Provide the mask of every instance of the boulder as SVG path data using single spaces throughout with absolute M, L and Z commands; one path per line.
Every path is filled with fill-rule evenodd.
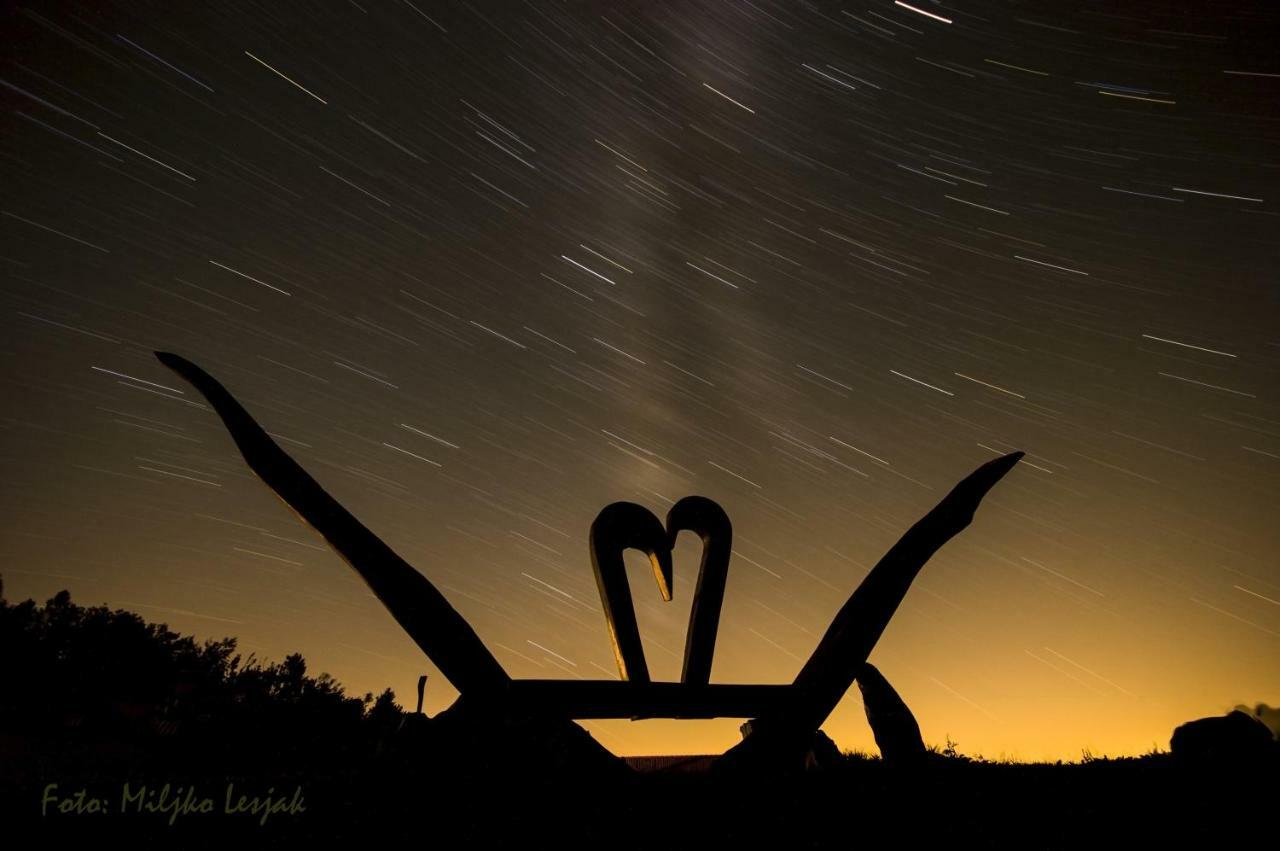
M 820 729 L 814 734 L 812 746 L 806 758 L 806 770 L 821 770 L 835 768 L 845 763 L 845 758 L 835 742 Z
M 866 716 L 878 748 L 886 765 L 903 765 L 918 764 L 927 758 L 928 752 L 921 735 L 919 725 L 908 707 L 884 676 L 871 663 L 865 663 L 857 678 L 857 682 L 862 695 Z
M 759 719 L 743 723 L 739 728 L 744 740 L 716 759 L 712 766 L 713 773 L 725 775 L 793 776 L 805 771 L 835 768 L 844 763 L 844 756 L 831 738 L 821 730 L 808 733 L 800 729 L 769 725 Z
M 1280 707 L 1272 707 L 1265 703 L 1259 703 L 1253 706 L 1245 705 L 1238 705 L 1234 708 L 1256 718 L 1268 727 L 1276 738 L 1280 741 Z
M 1176 728 L 1170 740 L 1171 752 L 1175 758 L 1190 763 L 1233 763 L 1258 761 L 1275 756 L 1276 742 L 1269 728 L 1254 716 L 1235 710 L 1223 716 L 1208 717 L 1187 722 Z
M 507 707 L 471 705 L 460 697 L 454 705 L 429 719 L 430 737 L 438 757 L 453 763 L 452 770 L 464 773 L 490 773 L 539 776 L 570 774 L 586 777 L 620 776 L 632 773 L 625 762 L 602 746 L 583 728 L 571 720 Z

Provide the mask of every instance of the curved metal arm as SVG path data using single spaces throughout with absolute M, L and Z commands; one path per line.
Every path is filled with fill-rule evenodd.
M 282 500 L 319 533 L 356 570 L 403 629 L 461 693 L 500 693 L 511 680 L 471 627 L 427 578 L 407 563 L 328 494 L 305 470 L 277 445 L 221 384 L 195 365 L 175 354 L 156 352 L 160 361 L 194 386 L 208 400 L 223 421 L 249 466 Z
M 939 504 L 915 524 L 880 560 L 839 611 L 808 661 L 793 681 L 794 693 L 784 708 L 765 714 L 752 722 L 753 733 L 725 753 L 725 765 L 792 758 L 810 744 L 813 736 L 863 669 L 871 652 L 922 567 L 939 548 L 970 524 L 980 503 L 993 486 L 1016 465 L 1025 453 L 1017 452 L 987 462 L 960 482 Z
M 678 501 L 669 511 L 666 525 L 672 549 L 680 530 L 694 531 L 702 539 L 703 551 L 690 616 L 686 640 L 681 683 L 705 685 L 709 682 L 732 549 L 732 524 L 721 506 L 706 497 L 688 496 Z
M 616 502 L 604 507 L 590 528 L 589 545 L 593 568 L 621 680 L 648 683 L 650 679 L 625 569 L 623 550 L 633 548 L 641 550 L 649 556 L 662 597 L 669 602 L 672 598 L 673 569 L 670 545 L 666 531 L 652 513 L 636 503 Z
M 833 620 L 817 647 L 794 681 L 808 696 L 809 704 L 801 711 L 815 729 L 824 721 L 854 681 L 921 568 L 936 551 L 971 523 L 977 508 L 990 489 L 1013 468 L 1025 453 L 1015 452 L 988 462 L 966 477 L 933 509 L 912 527 L 882 558 L 865 578 Z

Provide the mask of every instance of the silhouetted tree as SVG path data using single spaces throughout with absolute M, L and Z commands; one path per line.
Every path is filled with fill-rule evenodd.
M 13 605 L 0 597 L 0 667 L 0 722 L 8 728 L 52 736 L 87 728 L 128 737 L 219 729 L 224 736 L 288 742 L 319 738 L 355 740 L 365 726 L 372 732 L 397 723 L 400 712 L 389 689 L 376 699 L 347 697 L 341 685 L 326 673 L 311 677 L 302 655 L 294 653 L 278 663 L 264 663 L 238 653 L 235 637 L 202 641 L 172 632 L 166 625 L 149 623 L 133 612 L 75 605 L 64 589 L 40 607 L 30 600 Z

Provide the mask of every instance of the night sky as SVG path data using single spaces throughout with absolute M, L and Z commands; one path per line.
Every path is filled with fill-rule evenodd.
M 275 661 L 295 650 L 357 694 L 392 687 L 410 708 L 417 675 L 428 672 L 427 712 L 447 707 L 456 695 L 350 569 L 249 471 L 214 413 L 151 352 L 180 353 L 215 375 L 322 485 L 442 589 L 514 677 L 617 677 L 586 546 L 589 524 L 607 502 L 636 501 L 660 515 L 687 493 L 715 498 L 734 520 L 735 544 L 712 681 L 789 683 L 853 588 L 899 536 L 980 463 L 1018 449 L 1028 455 L 989 495 L 972 526 L 931 559 L 871 657 L 916 712 L 926 741 L 992 757 L 1068 758 L 1165 748 L 1174 724 L 1244 703 L 1280 701 L 1280 563 L 1277 559 L 1280 185 L 1280 13 L 1273 3 L 1217 4 L 1205 14 L 1112 3 L 782 3 L 338 2 L 94 3 L 6 3 L 0 98 L 0 333 L 4 352 L 0 564 L 7 599 L 46 599 L 66 587 L 78 603 L 119 606 L 203 638 L 238 635 L 243 650 Z M 677 679 L 699 549 L 691 534 L 678 544 L 674 602 L 662 603 L 641 553 L 626 554 L 642 632 L 655 679 Z M 583 723 L 616 753 L 718 752 L 738 741 L 738 719 Z M 855 687 L 824 726 L 842 747 L 874 749 Z

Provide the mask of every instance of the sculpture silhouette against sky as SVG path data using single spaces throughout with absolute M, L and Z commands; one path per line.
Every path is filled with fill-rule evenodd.
M 670 509 L 665 527 L 646 508 L 627 502 L 612 503 L 599 514 L 590 530 L 590 552 L 621 679 L 616 681 L 512 679 L 467 622 L 428 579 L 407 563 L 336 501 L 271 438 L 221 384 L 191 362 L 171 353 L 156 353 L 159 360 L 194 386 L 214 407 L 252 470 L 355 569 L 400 625 L 460 693 L 460 699 L 492 716 L 530 714 L 548 718 L 751 718 L 750 734 L 721 759 L 727 764 L 789 764 L 804 754 L 819 728 L 864 668 L 871 652 L 922 566 L 941 546 L 969 525 L 982 498 L 1025 454 L 1018 451 L 989 461 L 963 480 L 884 555 L 837 614 L 810 658 L 790 685 L 748 685 L 709 683 L 711 664 L 732 546 L 731 524 L 722 509 L 710 499 L 690 495 Z M 649 555 L 663 599 L 671 600 L 673 583 L 672 549 L 679 531 L 694 531 L 703 540 L 703 556 L 694 597 L 680 682 L 650 682 L 622 556 L 623 550 L 634 547 Z
M 666 602 L 672 600 L 673 574 L 672 553 L 679 531 L 695 531 L 703 541 L 703 554 L 693 599 L 680 683 L 708 685 L 732 548 L 732 527 L 722 507 L 706 497 L 690 496 L 680 500 L 670 509 L 665 527 L 646 509 L 633 503 L 619 502 L 605 506 L 591 526 L 590 539 L 592 562 L 622 681 L 650 682 L 621 552 L 630 547 L 646 553 L 652 562 L 661 595 Z

